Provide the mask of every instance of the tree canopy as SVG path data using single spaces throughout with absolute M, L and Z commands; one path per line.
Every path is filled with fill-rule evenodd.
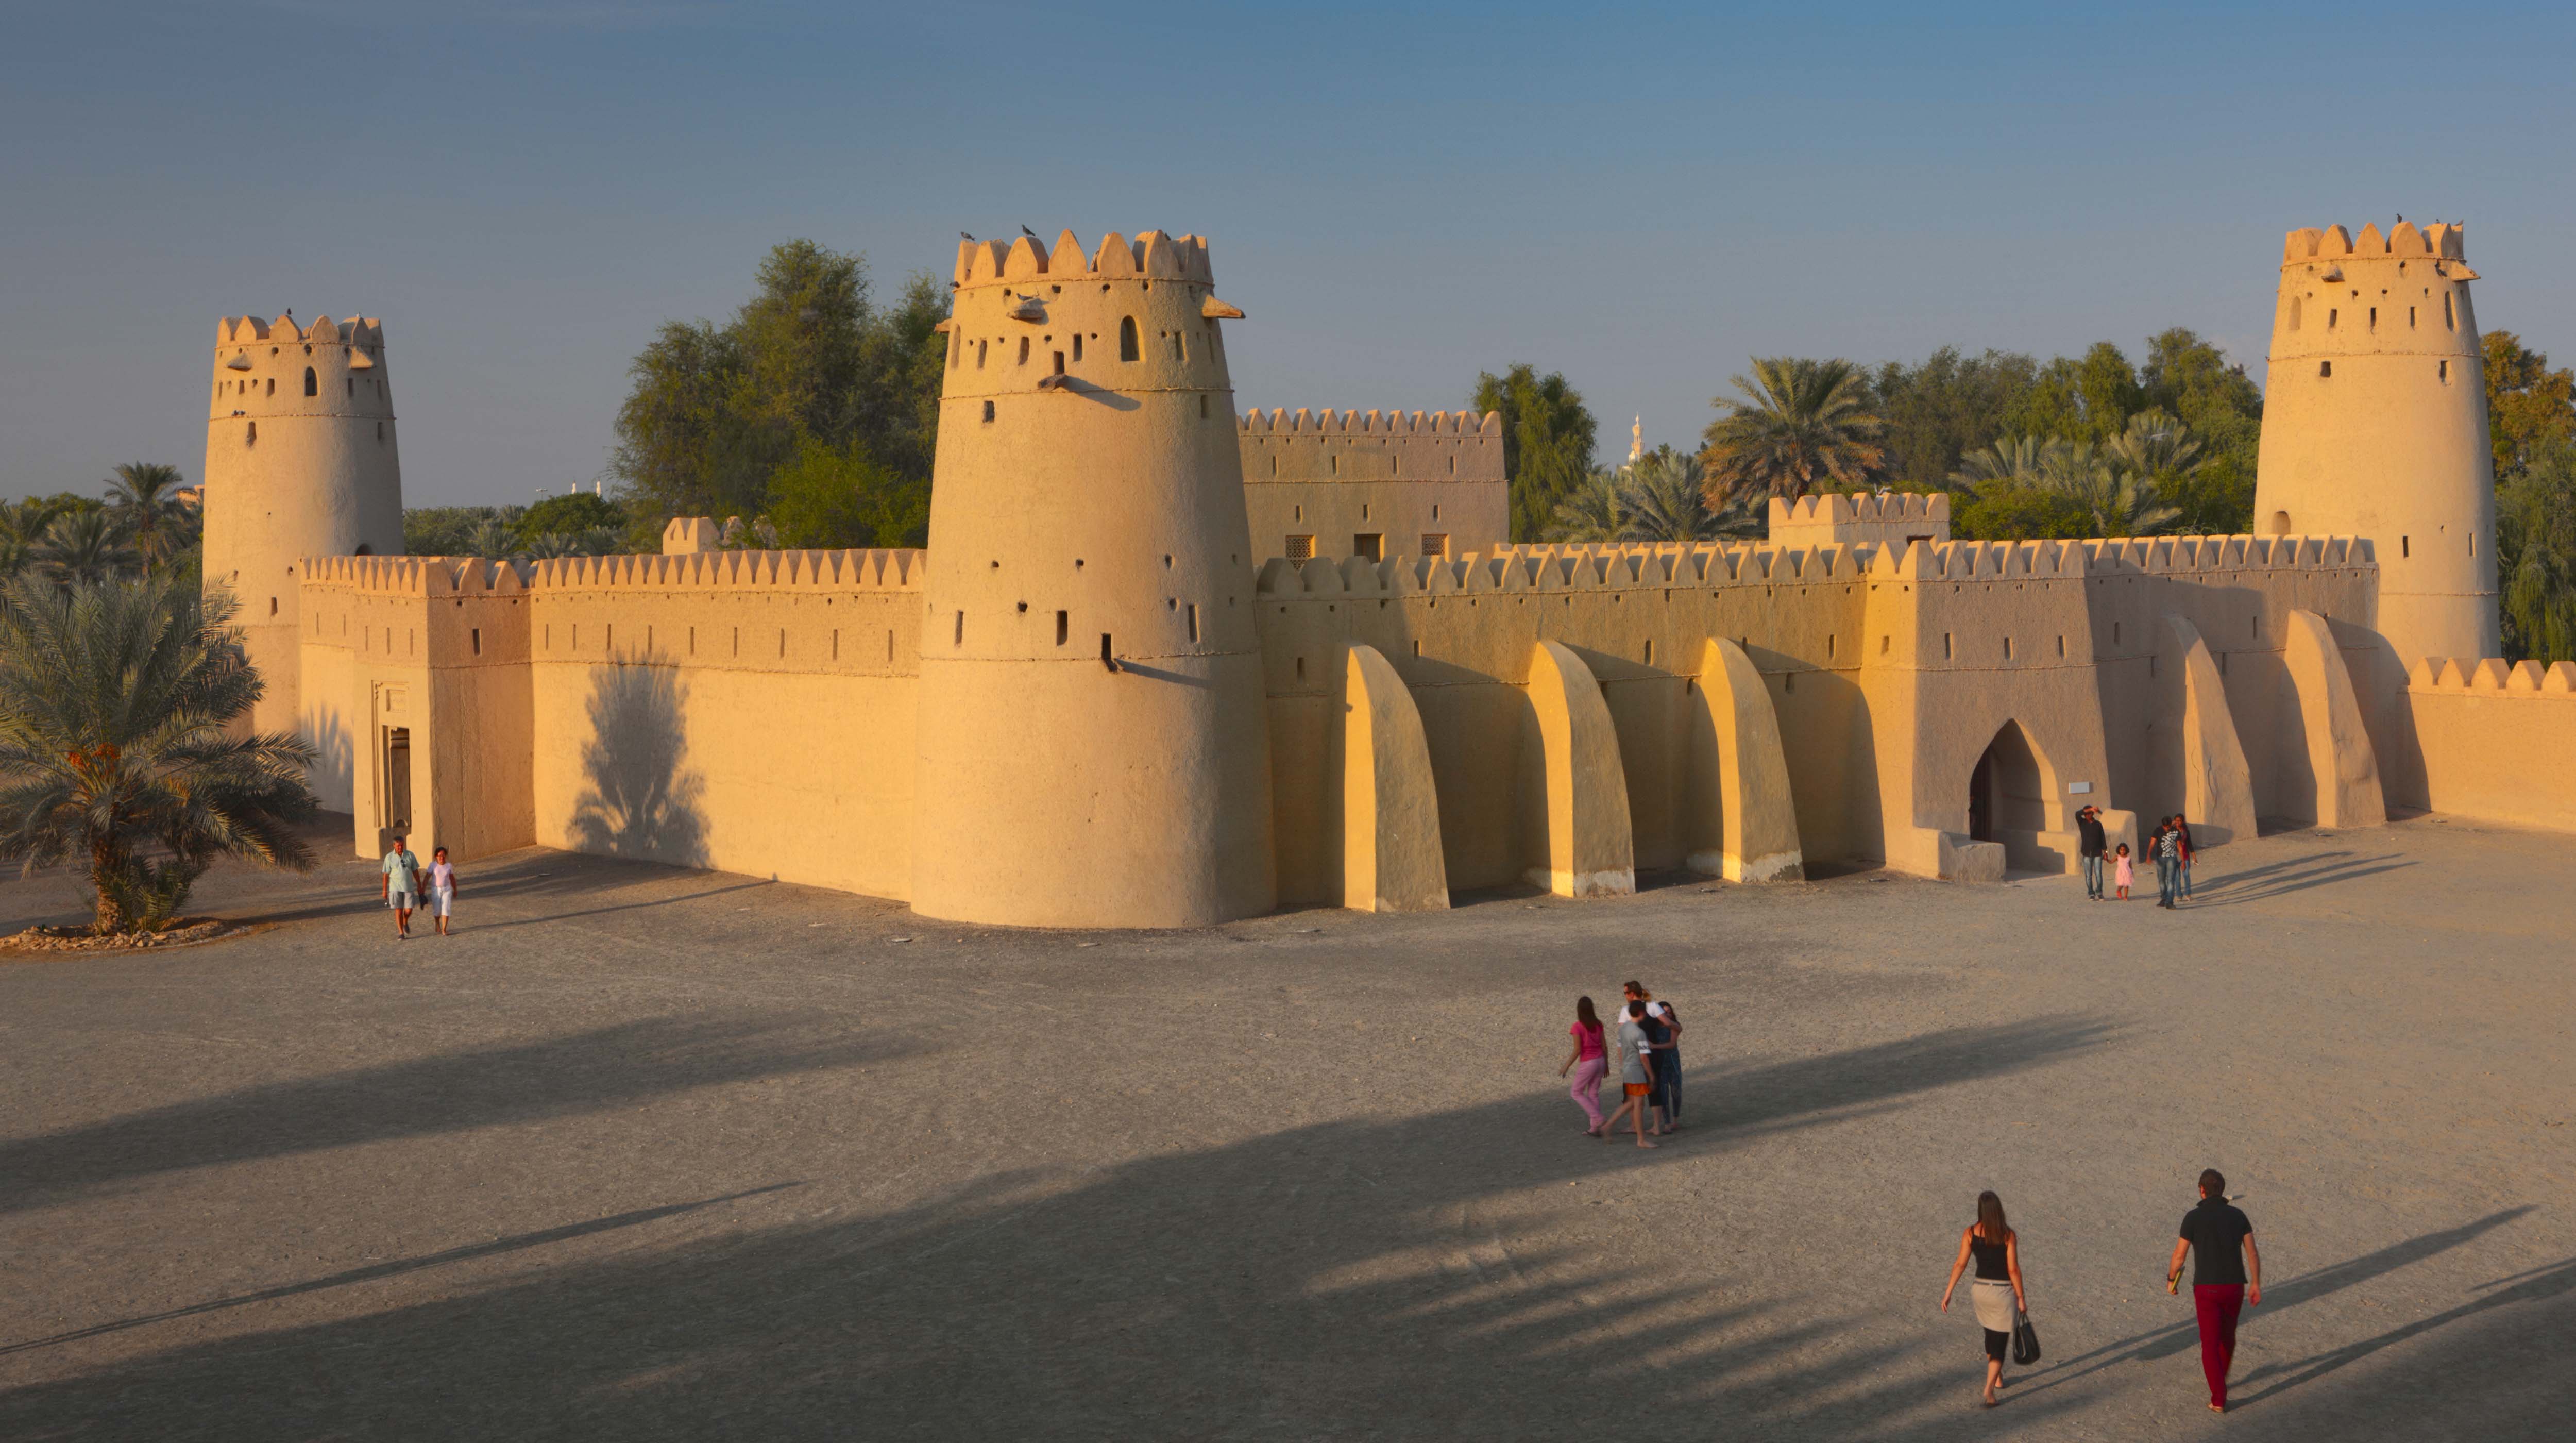
M 630 367 L 631 388 L 616 421 L 618 443 L 610 469 L 638 536 L 677 515 L 766 516 L 783 507 L 796 513 L 802 544 L 816 546 L 919 545 L 926 533 L 926 498 L 935 443 L 942 351 L 934 328 L 949 312 L 945 291 L 930 275 L 914 275 L 889 307 L 873 302 L 865 258 L 799 239 L 774 247 L 757 269 L 754 294 L 726 323 L 668 321 Z M 844 465 L 820 466 L 818 454 L 842 458 Z
M 1849 361 L 1756 356 L 1750 374 L 1731 378 L 1741 397 L 1718 396 L 1711 403 L 1724 414 L 1706 429 L 1701 457 L 1712 505 L 1744 492 L 1795 500 L 1811 491 L 1862 489 L 1878 475 L 1886 453 L 1878 443 L 1886 423 L 1875 411 L 1869 376 Z
M 1499 413 L 1503 429 L 1505 474 L 1510 486 L 1510 538 L 1516 541 L 1538 541 L 1554 527 L 1556 508 L 1587 482 L 1596 438 L 1596 423 L 1581 397 L 1558 372 L 1540 377 L 1529 363 L 1511 363 L 1503 374 L 1479 373 L 1471 398 L 1477 413 Z

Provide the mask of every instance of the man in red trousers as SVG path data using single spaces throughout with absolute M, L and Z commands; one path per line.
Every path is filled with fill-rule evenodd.
M 2242 1306 L 2261 1303 L 2260 1264 L 2250 1219 L 2226 1200 L 2224 1175 L 2210 1168 L 2199 1177 L 2200 1203 L 2184 1217 L 2168 1269 L 2168 1293 L 2176 1293 L 2187 1250 L 2194 1263 L 2194 1293 L 2203 1364 L 2213 1412 L 2226 1412 L 2228 1375 L 2232 1365 L 2238 1319 Z

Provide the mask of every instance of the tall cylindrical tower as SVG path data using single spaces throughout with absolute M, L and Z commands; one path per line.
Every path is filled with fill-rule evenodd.
M 2377 627 L 2404 666 L 2421 657 L 2500 655 L 2492 462 L 2480 349 L 2459 225 L 2399 223 L 2386 238 L 2370 224 L 2354 239 L 2340 227 L 2290 231 L 2281 268 L 2258 463 L 2255 528 L 2266 534 L 2354 534 L 2372 538 L 2380 576 Z
M 1206 247 L 1198 237 L 1108 235 L 1088 258 L 1069 231 L 1048 252 L 1032 239 L 961 245 L 936 456 L 921 664 L 912 906 L 929 917 L 1021 925 L 1182 927 L 1259 914 L 1274 905 L 1266 715 L 1233 398 L 1219 320 L 1241 314 L 1215 298 Z
M 251 723 L 259 731 L 300 731 L 296 566 L 301 557 L 403 553 L 402 506 L 394 420 L 380 324 L 372 318 L 297 324 L 289 314 L 278 319 L 228 318 L 221 324 L 214 361 L 203 497 L 203 576 L 209 589 L 222 584 L 237 598 L 249 656 L 267 684 Z

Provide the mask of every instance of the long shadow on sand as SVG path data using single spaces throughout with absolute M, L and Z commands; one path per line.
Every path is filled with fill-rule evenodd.
M 1958 1391 L 1950 1374 L 1907 1366 L 1919 1345 L 1855 1346 L 1830 1318 L 1791 1319 L 1666 1274 L 1653 1253 L 1704 1238 L 1647 1239 L 1626 1259 L 1565 1249 L 1505 1220 L 1512 1209 L 1614 1200 L 1628 1170 L 1887 1107 L 1933 1089 L 1990 1081 L 2079 1056 L 2113 1039 L 2102 1019 L 2060 1016 L 2000 1027 L 1954 1029 L 1844 1052 L 1694 1075 L 1696 1127 L 1659 1153 L 1568 1138 L 1554 1089 L 1436 1115 L 1320 1123 L 1221 1146 L 1177 1147 L 1105 1170 L 1002 1173 L 886 1214 L 808 1219 L 664 1250 L 585 1260 L 467 1295 L 182 1346 L 0 1395 L 0 1436 L 87 1439 L 178 1436 L 275 1440 L 400 1436 L 761 1437 L 1531 1437 L 1646 1423 L 1696 1436 L 1920 1437 L 1899 1422 Z M 2058 1406 L 2040 1398 L 2018 1417 L 2051 1417 Z
M 647 1097 L 713 1084 L 853 1065 L 905 1055 L 920 1046 L 890 1034 L 852 1036 L 835 1020 L 788 1015 L 740 1014 L 728 1017 L 647 1019 L 534 1042 L 488 1047 L 250 1088 L 0 1145 L 0 1212 L 63 1202 L 105 1187 L 174 1170 L 296 1154 L 364 1142 L 529 1121 L 625 1106 Z

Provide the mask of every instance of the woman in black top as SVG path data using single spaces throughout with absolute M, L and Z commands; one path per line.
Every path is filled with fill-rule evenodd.
M 1978 1221 L 1963 1231 L 1959 1251 L 1939 1306 L 1945 1314 L 1960 1278 L 1973 1261 L 1976 1271 L 1971 1297 L 1984 1335 L 1986 1366 L 1983 1400 L 1988 1407 L 1997 1405 L 1996 1391 L 2003 1386 L 2002 1367 L 2017 1314 L 2024 1310 L 2023 1283 L 2018 1257 L 2017 1235 L 2008 1225 L 1998 1195 L 1989 1189 L 1978 1196 Z

